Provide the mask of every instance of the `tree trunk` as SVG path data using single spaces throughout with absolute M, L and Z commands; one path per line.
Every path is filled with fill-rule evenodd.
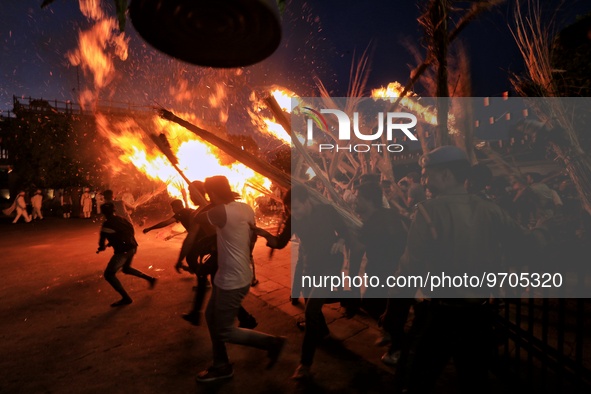
M 437 86 L 436 90 L 437 104 L 437 120 L 438 122 L 436 140 L 436 147 L 450 144 L 448 130 L 449 93 L 448 84 L 447 59 L 448 45 L 448 11 L 449 7 L 448 0 L 435 0 L 432 7 L 431 12 L 432 24 L 435 28 L 433 35 L 433 55 L 437 61 Z

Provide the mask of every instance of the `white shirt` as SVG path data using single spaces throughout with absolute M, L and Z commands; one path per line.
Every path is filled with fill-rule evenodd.
M 254 212 L 251 207 L 244 203 L 235 201 L 230 203 L 218 206 L 207 212 L 209 222 L 216 227 L 218 255 L 218 270 L 215 276 L 214 284 L 224 290 L 230 290 L 239 289 L 249 285 L 252 279 L 252 269 L 250 264 L 251 256 L 251 225 L 255 225 L 255 219 Z M 215 210 L 225 209 L 226 219 L 225 224 L 219 220 Z

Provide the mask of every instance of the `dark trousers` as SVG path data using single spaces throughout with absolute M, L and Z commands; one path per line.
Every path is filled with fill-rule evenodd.
M 198 243 L 197 245 L 190 250 L 186 257 L 187 264 L 196 276 L 196 285 L 191 314 L 198 314 L 202 310 L 207 290 L 207 277 L 211 275 L 211 280 L 212 284 L 217 268 L 217 253 L 215 251 L 208 255 L 203 255 Z
M 104 279 L 124 298 L 130 298 L 128 294 L 123 287 L 121 283 L 116 276 L 116 274 L 120 269 L 125 274 L 135 276 L 149 281 L 153 278 L 130 266 L 137 249 L 135 248 L 123 253 L 115 253 L 110 260 L 104 272 Z
M 207 277 L 210 276 L 212 284 L 217 270 L 217 253 L 212 253 L 211 255 L 203 257 L 187 256 L 187 261 L 190 267 L 194 270 L 196 277 L 196 287 L 191 314 L 198 314 L 202 309 L 207 291 Z
M 390 335 L 391 339 L 390 352 L 401 350 L 406 339 L 405 328 L 406 322 L 407 322 L 410 309 L 414 302 L 414 299 L 410 298 L 393 298 L 387 300 L 387 306 L 383 321 L 383 329 Z
M 327 299 L 323 297 L 322 292 L 327 290 L 320 288 L 315 289 L 311 290 L 306 299 L 305 316 L 305 331 L 302 346 L 301 358 L 300 363 L 306 366 L 311 366 L 313 361 L 314 355 L 319 342 L 324 337 L 330 333 L 324 316 L 322 312 L 322 307 L 327 301 Z M 333 300 L 328 302 L 335 302 Z
M 492 315 L 489 305 L 457 306 L 447 305 L 436 302 L 425 302 L 415 307 L 416 317 L 413 328 L 415 335 L 408 354 L 408 360 L 401 359 L 404 384 L 408 389 L 408 393 L 427 393 L 432 392 L 438 377 L 450 358 L 454 361 L 458 377 L 460 392 L 465 393 L 489 393 L 488 371 L 489 363 L 492 352 Z

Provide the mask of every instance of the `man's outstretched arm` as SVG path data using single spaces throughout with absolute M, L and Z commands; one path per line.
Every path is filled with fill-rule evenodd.
M 161 228 L 168 226 L 177 222 L 177 220 L 173 217 L 170 218 L 164 221 L 158 223 L 150 227 L 143 229 L 143 233 L 145 234 L 153 230 Z

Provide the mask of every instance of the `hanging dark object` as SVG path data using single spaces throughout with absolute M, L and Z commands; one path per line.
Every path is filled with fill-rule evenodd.
M 41 8 L 44 8 L 54 2 L 56 0 L 44 0 L 41 5 Z
M 276 0 L 131 0 L 129 11 L 131 20 L 136 30 L 146 41 L 157 49 L 171 56 L 196 65 L 223 68 L 248 66 L 266 58 L 274 52 L 279 45 L 281 38 L 280 14 Z

